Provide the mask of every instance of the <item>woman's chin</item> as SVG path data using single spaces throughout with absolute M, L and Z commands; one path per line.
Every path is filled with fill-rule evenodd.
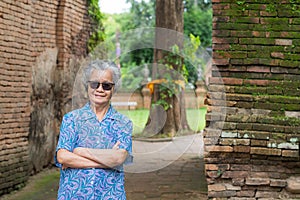
M 109 101 L 108 101 L 104 99 L 94 99 L 90 102 L 93 104 L 97 106 L 103 105 L 101 106 L 109 104 Z

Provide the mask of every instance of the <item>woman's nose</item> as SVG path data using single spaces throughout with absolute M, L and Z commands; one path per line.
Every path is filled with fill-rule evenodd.
M 101 83 L 98 88 L 95 90 L 103 92 L 104 91 Z

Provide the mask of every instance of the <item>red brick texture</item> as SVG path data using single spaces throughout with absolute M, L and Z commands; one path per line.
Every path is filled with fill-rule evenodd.
M 57 129 L 66 100 L 65 96 L 70 96 L 68 92 L 64 92 L 60 89 L 67 81 L 65 72 L 70 72 L 70 59 L 86 55 L 90 23 L 88 16 L 86 0 L 43 0 L 39 1 L 33 0 L 2 0 L 0 4 L 0 122 L 0 196 L 22 186 L 30 174 L 40 171 L 53 162 L 53 154 L 57 138 Z
M 207 126 L 204 132 L 205 152 L 205 166 L 208 185 L 208 199 L 298 199 L 300 189 L 289 189 L 289 179 L 294 176 L 300 178 L 300 163 L 299 152 L 300 130 L 300 36 L 299 32 L 300 18 L 299 12 L 300 6 L 300 1 L 249 1 L 213 0 L 213 60 L 212 75 L 209 84 L 207 101 L 210 105 L 206 118 Z

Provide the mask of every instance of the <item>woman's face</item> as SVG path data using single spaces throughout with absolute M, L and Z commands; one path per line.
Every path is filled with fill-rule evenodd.
M 110 70 L 106 70 L 102 71 L 94 70 L 92 73 L 88 83 L 88 94 L 90 102 L 96 106 L 108 104 L 112 96 L 114 88 L 112 75 L 112 71 Z

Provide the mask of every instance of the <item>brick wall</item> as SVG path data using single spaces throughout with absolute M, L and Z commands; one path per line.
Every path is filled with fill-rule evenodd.
M 0 195 L 24 185 L 30 174 L 38 172 L 53 162 L 53 155 L 57 140 L 58 130 L 63 113 L 67 111 L 70 100 L 74 78 L 77 68 L 77 60 L 86 55 L 86 42 L 89 36 L 90 28 L 90 23 L 87 13 L 87 2 L 83 0 L 43 0 L 39 1 L 33 0 L 2 0 L 0 4 L 0 122 Z
M 34 60 L 32 55 L 31 36 L 31 12 L 31 8 L 27 1 L 20 1 L 16 4 L 11 4 L 6 1 L 1 1 L 0 6 L 0 91 L 0 148 L 0 194 L 12 187 L 26 181 L 28 172 L 28 138 L 30 118 L 30 105 L 31 83 L 31 66 Z
M 213 63 L 212 76 L 209 87 L 208 101 L 210 105 L 207 117 L 207 127 L 204 132 L 205 152 L 205 166 L 208 185 L 208 198 L 213 199 L 296 199 L 300 198 L 300 189 L 299 185 L 300 175 L 299 143 L 300 137 L 300 36 L 299 32 L 300 22 L 300 1 L 278 0 L 274 1 L 268 0 L 255 1 L 251 0 L 236 1 L 226 0 L 213 0 Z

